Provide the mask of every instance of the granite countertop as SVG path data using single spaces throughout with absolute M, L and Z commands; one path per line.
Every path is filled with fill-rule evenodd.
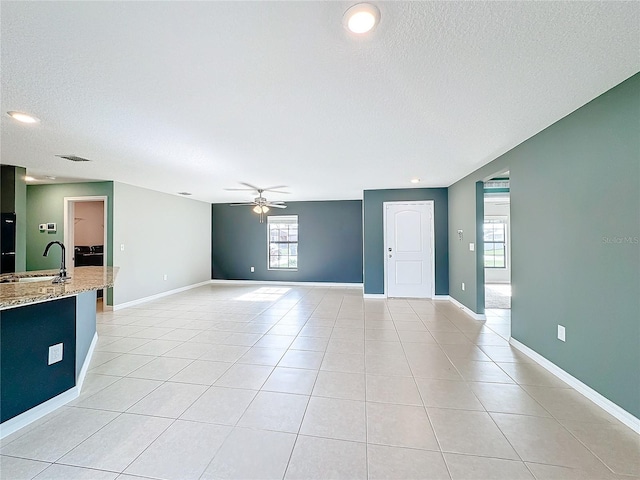
M 88 291 L 112 287 L 118 267 L 87 266 L 68 269 L 68 274 L 71 278 L 60 284 L 54 284 L 49 280 L 45 281 L 0 283 L 0 310 L 26 304 L 44 301 L 60 297 L 68 296 Z M 11 278 L 28 278 L 58 275 L 59 270 L 42 270 L 0 275 L 0 282 L 4 279 Z

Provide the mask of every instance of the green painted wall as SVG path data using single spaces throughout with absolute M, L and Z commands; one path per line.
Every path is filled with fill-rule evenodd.
M 27 185 L 26 266 L 27 271 L 60 268 L 60 256 L 58 250 L 46 257 L 42 256 L 47 243 L 56 240 L 62 242 L 64 233 L 64 197 L 93 196 L 108 196 L 107 233 L 109 245 L 106 254 L 106 261 L 108 266 L 113 266 L 113 182 L 89 182 L 81 183 L 42 185 Z M 39 223 L 57 222 L 57 232 L 39 232 Z M 107 304 L 112 305 L 112 292 L 109 288 Z
M 476 184 L 508 169 L 511 177 L 512 337 L 540 354 L 635 416 L 640 416 L 640 75 L 636 75 L 597 98 L 449 188 L 450 276 L 450 295 L 478 313 L 477 269 L 482 267 L 479 257 L 457 240 L 457 229 L 476 232 Z M 566 327 L 566 344 L 556 339 L 558 323 Z M 467 282 L 465 293 L 460 290 L 461 281 Z
M 266 215 L 297 215 L 299 227 L 299 252 L 298 267 L 296 271 L 286 271 L 268 270 L 267 223 L 259 223 L 257 215 L 249 207 L 231 207 L 227 204 L 213 204 L 211 209 L 212 221 L 212 278 L 219 279 L 311 282 L 362 283 L 362 202 L 358 200 L 337 201 L 288 202 L 285 210 L 272 210 Z M 255 266 L 255 272 L 250 272 L 250 266 Z
M 365 190 L 363 194 L 363 232 L 364 294 L 384 294 L 384 261 L 385 257 L 384 246 L 384 221 L 383 206 L 384 202 L 399 201 L 421 201 L 432 200 L 434 204 L 434 225 L 435 287 L 435 295 L 447 295 L 449 282 L 448 275 L 449 270 L 447 246 L 448 242 L 448 193 L 446 188 L 412 188 L 403 189 Z

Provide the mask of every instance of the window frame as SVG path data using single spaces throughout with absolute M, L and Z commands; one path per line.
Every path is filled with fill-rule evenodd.
M 293 272 L 298 270 L 299 252 L 299 219 L 298 215 L 267 215 L 267 226 L 266 232 L 267 238 L 267 271 L 286 271 Z M 273 243 L 280 245 L 284 244 L 289 245 L 296 244 L 296 267 L 287 266 L 289 267 L 271 267 L 271 244 Z M 298 233 L 296 241 L 285 241 L 271 242 L 271 224 L 281 224 L 296 225 L 296 229 Z M 290 259 L 293 255 L 288 254 L 287 257 Z M 288 264 L 291 262 L 288 259 Z
M 488 216 L 484 218 L 483 225 L 483 268 L 501 270 L 508 268 L 508 251 L 507 247 L 508 243 L 508 217 L 504 216 Z M 485 226 L 489 224 L 493 225 L 498 224 L 503 226 L 503 241 L 487 241 L 484 238 L 485 234 Z M 494 245 L 493 252 L 493 266 L 486 266 L 486 245 Z M 495 255 L 496 245 L 502 245 L 503 249 L 502 255 L 497 256 Z M 495 265 L 498 258 L 503 258 L 503 266 L 498 266 Z M 493 239 L 495 240 L 495 234 Z

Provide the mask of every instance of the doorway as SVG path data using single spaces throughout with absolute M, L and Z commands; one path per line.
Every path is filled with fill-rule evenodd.
M 64 197 L 64 244 L 66 248 L 66 264 L 70 267 L 97 266 L 107 266 L 108 239 L 107 230 L 107 196 L 87 196 L 85 197 Z M 99 308 L 103 297 L 103 290 L 97 291 Z
M 483 235 L 484 250 L 483 261 L 485 283 L 484 287 L 485 303 L 485 313 L 489 327 L 508 340 L 510 333 L 511 305 L 511 241 L 510 184 L 509 171 L 495 176 L 484 183 L 484 212 Z
M 434 201 L 425 201 L 421 202 L 383 202 L 385 240 L 384 244 L 385 266 L 385 291 L 387 297 L 420 298 L 433 298 L 435 286 L 434 231 Z

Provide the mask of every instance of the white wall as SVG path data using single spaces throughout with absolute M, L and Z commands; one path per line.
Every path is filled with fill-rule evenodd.
M 114 288 L 114 306 L 205 281 L 211 279 L 211 204 L 114 182 L 114 255 L 113 266 L 119 267 Z M 166 273 L 167 281 L 162 279 Z
M 86 246 L 103 245 L 104 241 L 104 202 L 76 202 L 74 206 L 74 245 Z
M 511 242 L 510 219 L 510 206 L 504 201 L 493 202 L 485 201 L 484 208 L 484 213 L 485 217 L 490 216 L 500 216 L 507 217 L 507 244 L 506 267 L 505 269 L 485 268 L 485 283 L 510 283 L 511 275 Z

